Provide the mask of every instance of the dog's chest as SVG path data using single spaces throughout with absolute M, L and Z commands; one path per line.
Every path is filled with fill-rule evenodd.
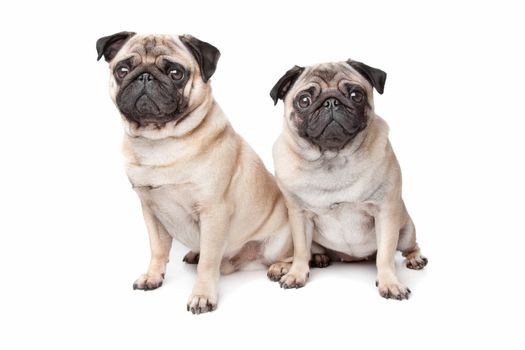
M 334 204 L 343 203 L 353 203 L 355 204 L 364 203 L 369 199 L 371 190 L 379 186 L 369 169 L 359 169 L 358 167 L 344 166 L 330 168 L 322 167 L 311 169 L 303 169 L 283 181 L 286 185 L 287 189 L 297 198 L 301 207 L 314 211 L 324 211 L 332 208 Z
M 374 220 L 374 218 L 370 213 L 374 210 L 365 204 L 345 203 L 334 203 L 332 206 L 323 210 L 317 209 L 317 212 L 311 212 L 311 218 L 314 224 L 313 240 L 325 247 L 345 254 L 353 258 L 365 258 L 373 254 L 377 249 Z
M 198 251 L 200 238 L 199 229 L 199 217 L 198 196 L 199 190 L 196 185 L 187 178 L 183 177 L 181 173 L 167 168 L 155 168 L 151 169 L 145 168 L 140 169 L 128 167 L 127 172 L 134 189 L 139 196 L 143 205 L 147 207 L 156 219 L 160 222 L 170 235 L 180 241 L 194 251 Z
M 307 172 L 298 177 L 291 185 L 292 191 L 303 208 L 309 213 L 314 225 L 313 237 L 316 242 L 330 249 L 344 253 L 354 258 L 364 258 L 373 254 L 377 248 L 374 224 L 374 215 L 378 208 L 373 202 L 369 201 L 371 192 L 380 187 L 366 169 L 362 171 L 353 171 L 347 167 L 334 168 L 329 171 L 325 169 L 313 170 Z
M 192 192 L 192 186 L 188 185 L 163 185 L 158 187 L 148 186 L 134 187 L 143 204 L 146 205 L 156 219 L 160 222 L 170 235 L 195 251 L 199 251 L 199 242 L 200 238 L 199 231 L 199 220 L 197 203 L 193 197 Z

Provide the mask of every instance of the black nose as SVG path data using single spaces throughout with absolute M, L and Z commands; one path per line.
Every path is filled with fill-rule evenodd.
M 145 83 L 150 81 L 153 80 L 153 76 L 149 73 L 142 73 L 137 79 L 137 80 Z
M 338 108 L 340 104 L 340 102 L 338 99 L 334 98 L 330 98 L 326 100 L 325 100 L 323 104 L 323 106 L 327 109 L 332 109 L 334 110 Z

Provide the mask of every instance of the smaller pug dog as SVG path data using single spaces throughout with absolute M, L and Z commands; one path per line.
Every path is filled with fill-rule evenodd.
M 284 199 L 273 177 L 256 154 L 234 130 L 212 95 L 210 79 L 215 72 L 220 53 L 214 46 L 189 35 L 139 35 L 132 32 L 121 32 L 98 39 L 96 46 L 99 59 L 104 57 L 110 67 L 110 94 L 120 113 L 125 132 L 123 146 L 127 175 L 140 200 L 150 242 L 151 258 L 148 270 L 134 282 L 133 289 L 152 290 L 162 286 L 173 237 L 192 249 L 183 260 L 197 265 L 197 280 L 187 304 L 188 311 L 197 314 L 215 310 L 217 303 L 217 283 L 221 273 L 226 274 L 256 263 L 268 266 L 275 262 L 290 260 L 293 249 Z
M 427 259 L 421 255 L 416 239 L 416 230 L 402 199 L 401 186 L 401 170 L 388 138 L 388 125 L 374 112 L 373 87 L 382 95 L 387 73 L 357 61 L 349 60 L 345 62 L 320 64 L 309 67 L 294 66 L 275 84 L 270 94 L 275 104 L 281 98 L 284 103 L 284 130 L 274 145 L 273 152 L 277 180 L 287 203 L 294 246 L 294 263 L 281 263 L 283 273 L 279 281 L 283 288 L 303 287 L 309 275 L 309 261 L 313 252 L 312 265 L 325 266 L 332 260 L 348 262 L 366 259 L 376 254 L 377 276 L 376 284 L 382 297 L 401 300 L 408 298 L 411 291 L 400 283 L 396 275 L 394 257 L 398 249 L 406 259 L 406 267 L 413 269 L 422 269 L 427 263 Z

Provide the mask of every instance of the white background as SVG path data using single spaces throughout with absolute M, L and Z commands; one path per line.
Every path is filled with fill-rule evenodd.
M 1 159 L 0 280 L 0 348 L 5 349 L 37 349 L 252 348 L 257 349 L 346 348 L 430 349 L 484 346 L 501 349 L 523 349 L 523 241 L 524 154 L 525 146 L 523 12 L 516 2 L 436 2 L 274 1 L 229 3 L 220 1 L 130 1 L 78 2 L 41 1 L 1 3 L 0 155 Z M 195 278 L 195 267 L 180 262 L 187 249 L 175 244 L 164 287 L 150 292 L 132 291 L 132 282 L 147 268 L 149 249 L 138 201 L 123 171 L 120 149 L 122 130 L 118 114 L 109 97 L 107 63 L 96 61 L 95 40 L 122 30 L 152 33 L 190 33 L 217 46 L 223 53 L 212 81 L 215 96 L 236 129 L 272 169 L 271 146 L 281 129 L 283 104 L 274 107 L 268 94 L 274 83 L 291 66 L 351 58 L 385 70 L 388 74 L 384 95 L 375 95 L 376 110 L 390 125 L 392 142 L 404 174 L 404 198 L 417 226 L 420 244 L 430 263 L 424 271 L 408 271 L 398 256 L 398 275 L 413 291 L 410 301 L 382 300 L 374 287 L 375 271 L 374 263 L 339 265 L 313 271 L 305 289 L 283 290 L 266 279 L 265 271 L 241 272 L 221 279 L 218 311 L 196 317 L 184 309 Z

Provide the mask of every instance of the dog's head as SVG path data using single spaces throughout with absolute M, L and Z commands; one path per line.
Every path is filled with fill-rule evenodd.
M 220 54 L 217 48 L 190 35 L 175 36 L 165 35 L 138 35 L 132 32 L 122 32 L 100 38 L 96 44 L 99 59 L 103 57 L 109 63 L 110 73 L 110 93 L 123 118 L 136 132 L 141 129 L 162 129 L 167 125 L 174 126 L 189 115 L 212 96 L 208 81 L 215 71 Z
M 305 68 L 296 66 L 291 69 L 275 84 L 270 94 L 275 104 L 280 99 L 284 100 L 286 124 L 293 133 L 306 140 L 313 145 L 317 146 L 322 150 L 340 150 L 350 143 L 357 135 L 367 127 L 370 115 L 373 110 L 373 87 L 382 95 L 386 78 L 386 73 L 380 70 L 352 60 L 343 62 L 319 64 Z

